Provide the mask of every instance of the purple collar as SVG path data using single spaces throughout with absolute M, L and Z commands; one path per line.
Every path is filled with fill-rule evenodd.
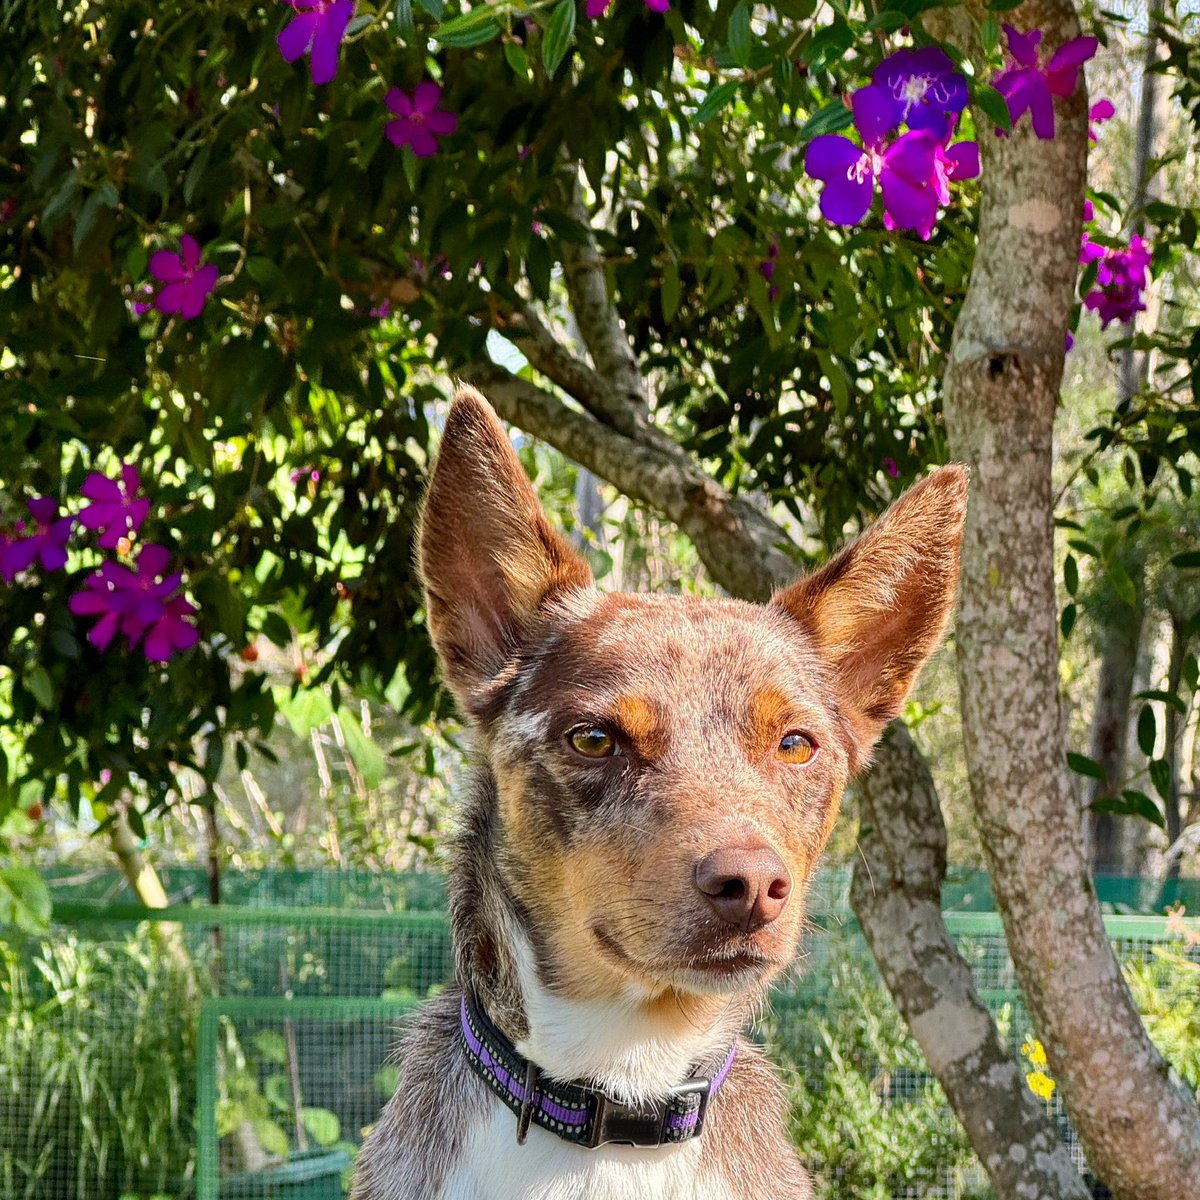
M 562 1083 L 542 1075 L 536 1065 L 522 1057 L 505 1035 L 494 1025 L 473 998 L 464 993 L 461 1006 L 461 1034 L 469 1063 L 490 1089 L 517 1117 L 517 1142 L 523 1145 L 531 1122 L 555 1134 L 566 1141 L 589 1148 L 612 1144 L 650 1147 L 687 1141 L 701 1134 L 709 1101 L 726 1079 L 736 1056 L 736 1043 L 712 1074 L 694 1074 L 660 1099 L 641 1105 L 628 1105 L 615 1100 L 595 1086 L 579 1082 Z

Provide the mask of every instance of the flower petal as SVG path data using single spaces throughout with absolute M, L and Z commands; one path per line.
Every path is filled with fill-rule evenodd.
M 916 231 L 923 238 L 928 238 L 936 221 L 937 199 L 931 186 L 917 183 L 900 175 L 886 164 L 880 176 L 880 182 L 885 211 L 892 219 L 897 227 Z
M 181 239 L 182 261 L 186 272 L 194 272 L 201 260 L 201 249 L 195 238 L 188 234 L 184 234 Z
M 937 141 L 926 131 L 914 131 L 901 136 L 884 154 L 884 169 L 896 174 L 908 181 L 919 186 L 928 186 L 933 180 Z
M 388 123 L 385 128 L 385 136 L 398 148 L 410 144 L 413 138 L 414 126 L 410 119 L 402 117 Z
M 412 152 L 417 157 L 430 157 L 437 153 L 437 141 L 435 136 L 426 125 L 422 124 L 414 127 L 412 132 L 411 143 Z
M 1068 68 L 1077 68 L 1095 56 L 1098 46 L 1098 39 L 1094 36 L 1081 36 L 1070 40 L 1059 47 L 1047 64 L 1046 69 L 1048 74 Z
M 27 501 L 27 507 L 29 512 L 40 525 L 47 526 L 54 520 L 58 507 L 57 502 L 51 497 L 46 496 L 32 498 Z
M 854 122 L 866 146 L 877 146 L 894 129 L 899 125 L 903 115 L 903 106 L 885 89 L 872 84 L 856 91 L 851 98 Z
M 297 15 L 278 35 L 277 44 L 283 58 L 289 63 L 297 60 L 306 52 L 311 44 L 318 25 L 318 16 L 314 11 Z
M 413 96 L 413 107 L 416 112 L 429 113 L 437 106 L 442 94 L 442 88 L 431 80 L 426 79 L 417 84 Z
M 841 135 L 822 135 L 812 139 L 805 150 L 804 169 L 809 176 L 825 182 L 836 176 L 844 175 L 857 165 L 865 155 L 861 147 Z
M 152 543 L 147 543 L 141 549 L 137 559 L 137 567 L 138 573 L 142 578 L 155 577 L 162 575 L 169 561 L 170 553 L 168 549 L 158 544 Z
M 448 136 L 456 131 L 458 124 L 458 116 L 454 113 L 439 109 L 429 113 L 426 118 L 426 126 L 434 133 L 440 136 Z
M 974 141 L 961 141 L 949 147 L 945 152 L 945 156 L 948 161 L 948 177 L 957 182 L 978 177 L 980 173 L 980 153 L 978 143 Z
M 102 652 L 107 649 L 118 629 L 118 614 L 110 611 L 100 618 L 93 626 L 87 635 L 88 639 L 96 649 Z
M 186 293 L 187 286 L 183 281 L 169 283 L 163 287 L 155 297 L 154 304 L 163 314 L 171 314 L 180 312 Z
M 1041 30 L 1032 30 L 1027 33 L 1023 34 L 1007 23 L 1003 27 L 1008 45 L 1009 51 L 1013 58 L 1022 67 L 1037 67 L 1037 52 L 1042 36 Z
M 820 211 L 832 223 L 842 225 L 853 225 L 862 220 L 869 210 L 874 196 L 874 177 L 867 171 L 861 179 L 851 176 L 835 176 L 825 184 L 820 199 Z

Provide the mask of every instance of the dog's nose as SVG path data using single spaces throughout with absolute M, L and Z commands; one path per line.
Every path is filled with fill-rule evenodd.
M 714 850 L 697 863 L 695 871 L 696 886 L 712 910 L 724 922 L 750 932 L 776 920 L 785 907 L 792 888 L 791 877 L 780 856 L 768 845 L 759 844 L 750 846 L 726 846 Z

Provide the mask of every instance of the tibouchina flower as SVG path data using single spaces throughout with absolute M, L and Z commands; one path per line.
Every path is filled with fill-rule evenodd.
M 1083 299 L 1087 310 L 1096 311 L 1104 328 L 1114 321 L 1122 325 L 1132 322 L 1137 312 L 1145 311 L 1143 293 L 1147 285 L 1147 274 L 1151 259 L 1150 251 L 1140 236 L 1133 234 L 1128 247 L 1120 249 L 1103 247 L 1085 237 L 1080 257 L 1082 263 L 1099 262 L 1095 285 Z
M 141 481 L 139 473 L 132 464 L 124 464 L 121 469 L 120 482 L 95 472 L 89 474 L 82 485 L 81 494 L 93 502 L 79 512 L 78 519 L 85 528 L 101 531 L 97 542 L 102 547 L 112 549 L 117 547 L 122 538 L 127 538 L 138 531 L 147 516 L 150 505 L 149 499 L 135 497 Z
M 277 44 L 285 62 L 294 62 L 304 54 L 310 52 L 310 71 L 313 84 L 323 84 L 331 81 L 336 75 L 340 45 L 354 10 L 354 0 L 285 0 L 297 15 L 278 35 Z
M 940 138 L 947 136 L 967 103 L 968 91 L 965 77 L 954 69 L 953 63 L 945 52 L 937 47 L 930 46 L 917 49 L 904 49 L 890 55 L 881 62 L 872 75 L 872 83 L 886 92 L 894 102 L 894 125 L 905 124 L 912 130 L 923 129 L 932 132 Z
M 181 596 L 174 595 L 182 581 L 179 573 L 164 575 L 170 554 L 164 547 L 150 544 L 143 547 L 134 570 L 115 562 L 107 562 L 85 581 L 83 589 L 70 598 L 69 606 L 76 615 L 98 617 L 87 638 L 99 650 L 105 650 L 119 630 L 132 648 L 144 636 L 143 652 L 149 661 L 166 661 L 177 651 L 188 649 L 199 640 L 199 633 L 188 619 L 196 609 Z
M 889 143 L 886 139 L 893 127 L 894 99 L 881 88 L 871 85 L 857 91 L 852 98 L 854 124 L 862 138 L 862 147 L 840 135 L 824 135 L 814 138 L 805 151 L 805 171 L 824 183 L 820 200 L 821 211 L 833 224 L 856 225 L 870 210 L 877 181 L 883 198 L 885 217 L 895 227 L 914 230 L 927 237 L 937 216 L 938 198 L 935 191 L 937 138 L 926 129 L 907 132 Z
M 216 266 L 211 264 L 201 265 L 201 248 L 191 235 L 186 234 L 181 237 L 181 254 L 175 254 L 165 249 L 155 252 L 151 257 L 149 267 L 151 274 L 164 285 L 154 297 L 153 304 L 164 314 L 177 313 L 185 319 L 194 319 L 203 309 L 208 296 L 216 286 L 219 272 Z
M 1036 29 L 1023 34 L 1007 23 L 1004 27 L 1011 62 L 993 81 L 993 86 L 1005 97 L 1013 125 L 1028 111 L 1034 132 L 1039 139 L 1052 139 L 1055 135 L 1054 97 L 1067 97 L 1076 89 L 1081 66 L 1095 55 L 1098 44 L 1097 38 L 1091 36 L 1074 38 L 1058 48 L 1045 64 L 1041 65 L 1039 55 L 1042 32 Z
M 16 538 L 6 537 L 0 545 L 0 577 L 9 582 L 19 573 L 39 561 L 46 571 L 56 571 L 65 566 L 67 561 L 66 547 L 75 518 L 70 516 L 58 517 L 58 504 L 52 497 L 37 497 L 27 501 L 27 507 L 34 521 L 34 528 L 30 532 L 24 522 L 18 524 L 17 532 L 24 535 Z
M 585 15 L 590 19 L 594 19 L 604 15 L 610 7 L 612 0 L 587 0 L 585 7 Z M 645 6 L 652 11 L 659 13 L 664 13 L 668 11 L 670 6 L 669 0 L 645 0 Z
M 398 117 L 386 125 L 385 134 L 397 148 L 408 144 L 416 157 L 431 157 L 438 149 L 438 138 L 453 134 L 457 128 L 458 119 L 455 114 L 438 107 L 442 94 L 442 88 L 428 79 L 417 85 L 411 97 L 401 89 L 392 88 L 385 98 L 385 104 Z
M 1096 126 L 1111 119 L 1115 116 L 1115 107 L 1112 101 L 1104 97 L 1089 108 L 1089 139 L 1095 143 L 1098 139 Z

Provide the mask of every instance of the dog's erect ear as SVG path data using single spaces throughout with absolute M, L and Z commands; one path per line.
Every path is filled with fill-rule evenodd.
M 925 661 L 940 642 L 954 607 L 962 533 L 967 501 L 967 470 L 954 465 L 943 467 L 905 493 L 874 525 L 818 570 L 777 593 L 772 602 L 784 608 L 804 625 L 833 671 L 840 703 L 852 725 L 861 762 L 887 723 L 898 714 Z
M 542 604 L 565 591 L 592 585 L 591 568 L 548 523 L 497 416 L 479 393 L 466 387 L 457 392 L 448 416 L 424 506 L 419 537 L 419 568 L 424 582 L 428 628 L 443 665 L 446 681 L 467 714 L 478 715 L 484 700 L 483 691 L 521 640 L 524 630 Z

